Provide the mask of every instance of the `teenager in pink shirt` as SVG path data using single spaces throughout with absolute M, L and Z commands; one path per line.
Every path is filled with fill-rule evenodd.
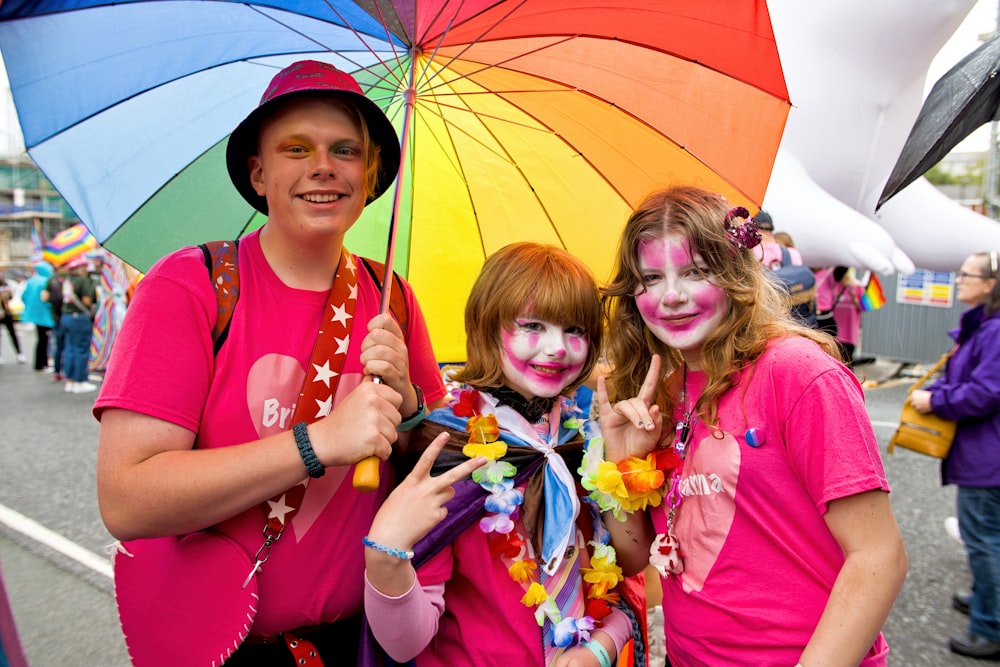
M 622 465 L 653 456 L 665 472 L 663 501 L 659 506 L 627 514 L 624 522 L 607 521 L 623 568 L 651 562 L 661 574 L 666 647 L 672 665 L 885 666 L 888 648 L 880 632 L 903 582 L 908 560 L 888 498 L 889 489 L 859 383 L 837 358 L 833 339 L 791 321 L 781 299 L 751 251 L 761 237 L 745 208 L 734 208 L 717 194 L 690 187 L 676 187 L 652 194 L 631 214 L 620 243 L 613 280 L 605 291 L 611 323 L 607 353 L 613 371 L 597 385 L 607 460 Z
M 231 133 L 227 154 L 230 177 L 247 202 L 269 219 L 238 243 L 239 294 L 225 343 L 212 350 L 220 301 L 199 248 L 184 248 L 158 261 L 137 288 L 94 409 L 101 424 L 97 471 L 100 508 L 109 532 L 124 542 L 116 560 L 116 586 L 127 645 L 136 665 L 225 664 L 297 665 L 303 650 L 313 666 L 314 652 L 329 665 L 353 663 L 361 628 L 363 559 L 360 542 L 388 489 L 388 474 L 375 492 L 361 493 L 352 487 L 353 464 L 372 455 L 383 461 L 425 412 L 424 404 L 439 404 L 445 393 L 419 307 L 406 283 L 402 283 L 407 314 L 406 336 L 390 314 L 379 314 L 379 289 L 358 258 L 344 249 L 344 238 L 367 204 L 390 188 L 399 164 L 399 145 L 391 123 L 348 75 L 324 63 L 303 60 L 277 73 L 258 107 Z M 142 599 L 150 580 L 164 583 L 151 599 Z M 128 576 L 144 563 L 153 576 Z
M 575 476 L 583 450 L 601 439 L 590 428 L 587 412 L 570 398 L 597 363 L 602 335 L 601 309 L 596 284 L 584 265 L 560 248 L 520 242 L 501 249 L 486 261 L 466 307 L 468 362 L 454 379 L 464 384 L 449 407 L 432 412 L 414 437 L 442 432 L 378 512 L 365 542 L 366 584 L 365 611 L 376 639 L 393 659 L 403 662 L 414 659 L 417 667 L 465 665 L 607 667 L 618 658 L 632 632 L 636 612 L 617 597 L 622 576 L 599 511 L 589 503 Z M 473 511 L 449 538 L 438 538 L 440 549 L 415 568 L 410 560 L 423 551 L 424 537 L 471 506 Z M 434 459 L 450 472 L 430 476 Z M 450 438 L 452 451 L 437 455 Z M 457 481 L 474 470 L 472 480 Z M 479 495 L 468 501 L 470 489 Z

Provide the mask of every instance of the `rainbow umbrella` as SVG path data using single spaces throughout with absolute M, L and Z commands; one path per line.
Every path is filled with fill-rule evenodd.
M 404 155 L 396 189 L 369 207 L 347 237 L 350 250 L 378 259 L 388 257 L 418 292 L 439 360 L 464 360 L 463 308 L 469 290 L 486 256 L 511 241 L 530 240 L 559 244 L 586 261 L 600 280 L 608 275 L 614 247 L 629 210 L 651 189 L 674 183 L 700 184 L 752 209 L 762 200 L 790 106 L 765 0 L 664 1 L 606 0 L 268 0 L 257 2 L 38 0 L 4 0 L 0 6 L 0 45 L 29 154 L 105 247 L 143 272 L 162 255 L 184 245 L 239 236 L 263 223 L 230 184 L 223 159 L 227 135 L 254 107 L 274 73 L 294 61 L 313 57 L 353 73 L 369 96 L 383 107 L 401 135 Z
M 98 240 L 88 229 L 85 225 L 78 223 L 55 235 L 45 246 L 42 253 L 42 258 L 54 266 L 60 266 L 98 247 Z

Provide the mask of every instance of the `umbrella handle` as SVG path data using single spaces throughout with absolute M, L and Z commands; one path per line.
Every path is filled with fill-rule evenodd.
M 368 492 L 375 491 L 380 486 L 380 472 L 379 468 L 380 462 L 379 458 L 375 456 L 370 456 L 356 462 L 352 480 L 355 489 L 362 492 Z M 382 377 L 376 376 L 372 380 L 377 384 L 382 384 Z
M 374 456 L 370 456 L 361 460 L 356 463 L 353 477 L 353 485 L 356 490 L 364 492 L 370 492 L 376 490 L 380 484 L 380 478 L 379 469 L 380 461 L 378 457 Z

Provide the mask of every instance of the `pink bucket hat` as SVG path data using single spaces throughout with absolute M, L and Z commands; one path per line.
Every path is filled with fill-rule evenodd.
M 256 108 L 239 124 L 229 137 L 226 154 L 228 172 L 233 183 L 244 199 L 260 212 L 267 214 L 268 209 L 265 197 L 259 196 L 250 183 L 248 160 L 257 152 L 260 124 L 279 104 L 294 95 L 344 97 L 357 105 L 367 125 L 370 137 L 380 148 L 380 169 L 374 192 L 367 204 L 377 198 L 387 190 L 397 176 L 400 158 L 400 148 L 395 129 L 380 107 L 363 94 L 354 77 L 329 64 L 313 60 L 296 62 L 282 70 L 273 78 Z

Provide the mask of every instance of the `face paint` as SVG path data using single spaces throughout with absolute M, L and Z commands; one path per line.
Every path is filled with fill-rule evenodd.
M 650 331 L 665 344 L 680 351 L 689 367 L 699 370 L 702 346 L 709 335 L 722 324 L 728 308 L 728 300 L 724 290 L 710 282 L 711 275 L 705 263 L 697 253 L 692 256 L 688 240 L 680 234 L 670 234 L 663 238 L 642 241 L 638 249 L 638 263 L 642 277 L 642 285 L 635 296 L 637 308 Z
M 578 378 L 587 359 L 589 348 L 589 340 L 586 330 L 579 326 L 567 326 L 526 316 L 516 318 L 511 331 L 505 328 L 501 330 L 503 371 L 507 386 L 528 398 L 541 397 L 548 398 L 555 397 Z

